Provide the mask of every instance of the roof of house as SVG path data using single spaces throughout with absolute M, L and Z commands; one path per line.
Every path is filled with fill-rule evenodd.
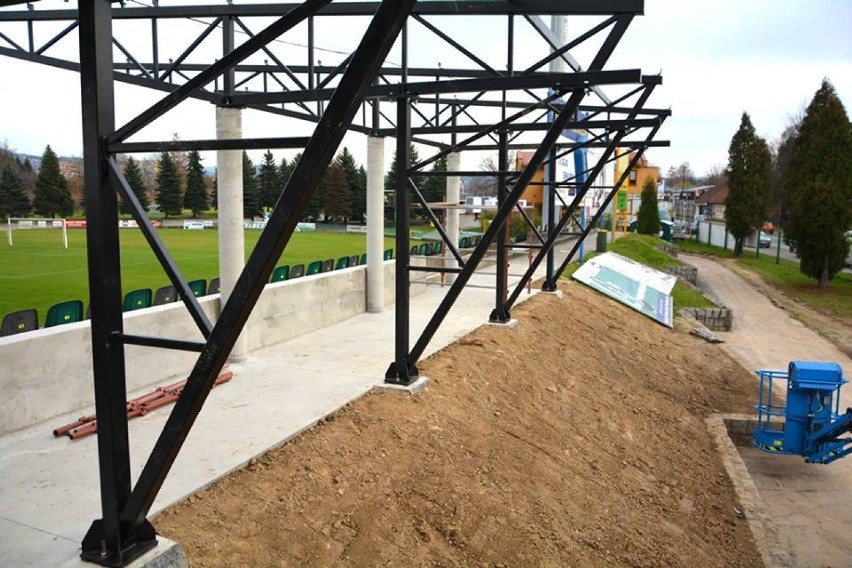
M 703 204 L 724 204 L 729 192 L 729 189 L 726 184 L 717 186 L 702 194 L 696 199 L 696 203 Z

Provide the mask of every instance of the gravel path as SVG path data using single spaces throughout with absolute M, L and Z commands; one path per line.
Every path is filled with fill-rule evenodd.
M 826 466 L 805 464 L 800 457 L 769 455 L 753 448 L 742 448 L 741 453 L 755 483 L 796 567 L 844 567 L 852 565 L 852 534 L 847 528 L 852 525 L 852 459 L 848 458 Z M 710 296 L 734 310 L 733 328 L 731 332 L 717 334 L 726 341 L 721 347 L 750 371 L 758 368 L 785 369 L 789 361 L 794 359 L 840 362 L 848 379 L 852 374 L 852 361 L 832 344 L 772 304 L 770 300 L 720 263 L 701 257 L 680 255 L 680 259 L 698 268 L 698 285 Z M 852 386 L 846 386 L 844 396 L 847 405 L 852 399 Z

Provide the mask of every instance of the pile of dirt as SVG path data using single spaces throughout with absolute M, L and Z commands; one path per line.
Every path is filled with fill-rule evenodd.
M 417 397 L 388 392 L 373 393 L 353 403 L 312 430 L 154 519 L 160 533 L 183 544 L 193 567 L 232 566 L 538 566 L 611 566 L 756 567 L 761 565 L 745 519 L 738 517 L 734 492 L 702 420 L 710 412 L 747 412 L 757 387 L 750 374 L 714 346 L 688 335 L 685 329 L 671 331 L 577 284 L 562 284 L 563 298 L 539 295 L 513 311 L 518 328 L 484 327 L 421 363 L 421 369 L 434 383 Z

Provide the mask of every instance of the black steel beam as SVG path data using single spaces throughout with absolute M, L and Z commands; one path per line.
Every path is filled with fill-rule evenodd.
M 409 364 L 408 357 L 410 326 L 410 285 L 409 276 L 410 252 L 409 245 L 411 202 L 408 172 L 410 164 L 410 107 L 408 99 L 403 97 L 397 100 L 396 168 L 395 191 L 395 245 L 397 251 L 395 265 L 395 330 L 394 359 L 385 374 L 385 381 L 394 384 L 409 385 L 418 378 L 419 372 L 415 365 Z
M 197 352 L 202 352 L 205 346 L 204 342 L 146 336 L 135 335 L 119 333 L 113 333 L 112 338 L 116 341 L 126 345 L 134 345 Z
M 604 151 L 602 156 L 587 177 L 583 186 L 577 192 L 565 215 L 556 225 L 551 234 L 549 234 L 545 246 L 535 257 L 507 301 L 507 308 L 511 308 L 517 300 L 527 282 L 529 281 L 543 259 L 553 247 L 558 236 L 581 201 L 609 158 L 618 146 L 624 135 L 623 131 L 619 132 L 608 142 L 609 146 Z M 653 91 L 655 83 L 646 86 L 645 90 L 635 103 L 637 110 L 643 106 Z M 548 275 L 547 289 L 555 289 L 556 272 Z
M 565 128 L 570 129 L 592 130 L 602 128 L 613 129 L 653 127 L 659 124 L 659 118 L 653 118 L 641 119 L 637 118 L 630 120 L 616 119 L 582 120 L 570 121 Z M 475 133 L 487 129 L 496 129 L 496 125 L 492 124 L 475 124 L 477 125 L 437 126 L 412 127 L 412 135 L 427 135 L 457 133 Z M 544 131 L 548 130 L 549 124 L 543 122 L 537 123 L 521 123 L 515 122 L 511 124 L 513 130 L 527 132 Z M 379 129 L 376 135 L 389 136 L 393 135 L 393 129 Z
M 412 97 L 422 95 L 499 90 L 512 90 L 546 88 L 558 91 L 587 88 L 592 85 L 640 83 L 642 77 L 640 70 L 592 71 L 578 73 L 546 73 L 524 76 L 508 76 L 437 81 L 411 82 L 399 84 L 372 86 L 366 97 L 393 98 L 403 96 Z M 230 103 L 241 106 L 252 104 L 271 104 L 325 100 L 334 92 L 330 89 L 316 89 L 299 92 L 234 94 L 230 99 Z
M 423 15 L 537 15 L 542 14 L 588 16 L 607 16 L 615 14 L 640 15 L 644 13 L 644 0 L 494 0 L 464 1 L 446 0 L 419 2 L 412 13 Z M 299 5 L 294 3 L 250 4 L 230 4 L 193 6 L 117 7 L 112 11 L 115 20 L 149 18 L 203 18 L 223 15 L 240 17 L 259 16 L 273 17 L 283 15 Z M 77 10 L 64 10 L 44 10 L 0 12 L 0 21 L 77 20 Z M 319 16 L 371 16 L 375 13 L 379 2 L 336 2 L 320 10 Z M 18 0 L 0 0 L 7 3 L 2 5 L 14 5 Z
M 115 192 L 110 186 L 107 159 L 101 139 L 114 129 L 114 108 L 111 7 L 107 0 L 93 0 L 83 3 L 80 12 L 80 69 L 85 190 L 87 222 L 87 253 L 90 296 L 93 369 L 96 413 L 98 417 L 98 461 L 100 481 L 101 517 L 93 522 L 81 544 L 81 558 L 105 565 L 120 566 L 156 545 L 154 530 L 146 520 L 141 521 L 133 538 L 129 539 L 120 522 L 120 515 L 131 494 L 130 454 L 126 408 L 126 384 L 123 344 L 112 339 L 114 334 L 123 332 L 122 301 L 118 217 L 118 205 Z
M 409 363 L 413 364 L 418 360 L 467 283 L 493 241 L 500 227 L 505 221 L 510 211 L 515 205 L 539 166 L 564 129 L 563 124 L 568 122 L 586 94 L 582 92 L 575 92 L 570 96 L 563 109 L 555 120 L 551 129 L 545 136 L 540 147 L 535 153 L 507 196 L 506 202 L 498 210 L 491 224 L 470 256 L 466 265 L 453 284 L 429 321 L 408 356 Z M 609 58 L 632 20 L 632 15 L 622 15 L 613 27 L 590 65 L 590 70 L 599 71 Z
M 302 4 L 297 5 L 293 9 L 259 33 L 225 55 L 218 61 L 191 79 L 161 100 L 120 128 L 106 139 L 109 143 L 122 142 L 191 96 L 193 92 L 197 91 L 221 75 L 226 74 L 236 64 L 260 50 L 270 41 L 276 38 L 286 31 L 295 27 L 323 6 L 329 4 L 331 0 L 308 0 Z
M 192 140 L 158 141 L 144 142 L 124 142 L 109 144 L 107 149 L 112 153 L 141 153 L 195 150 L 203 151 L 208 150 L 224 150 L 288 148 L 304 148 L 309 141 L 310 137 L 293 137 L 289 138 L 224 139 Z
M 556 269 L 555 279 L 560 278 L 572 260 L 580 245 L 587 236 L 590 231 L 591 227 L 595 226 L 604 212 L 618 192 L 620 188 L 627 179 L 630 173 L 639 161 L 644 152 L 645 148 L 640 148 L 630 160 L 625 170 L 615 184 L 612 189 L 591 220 L 557 270 Z M 655 136 L 660 127 L 656 127 L 648 135 L 649 142 Z
M 212 329 L 212 324 L 171 256 L 159 235 L 151 224 L 147 215 L 133 190 L 132 190 L 114 158 L 109 158 L 108 162 L 110 178 L 121 195 L 125 203 L 129 208 L 133 217 L 155 256 L 179 294 L 190 315 L 206 340 L 209 337 Z
M 511 318 L 508 310 L 503 309 L 508 291 L 508 224 L 510 217 L 506 217 L 499 227 L 496 237 L 496 248 L 495 307 L 488 318 L 491 323 L 508 323 Z M 507 187 L 507 177 L 504 172 L 508 169 L 508 132 L 504 129 L 498 133 L 498 144 L 500 148 L 498 152 L 498 170 L 502 173 L 498 177 L 497 197 L 498 201 L 498 208 L 503 206 L 508 196 Z
M 345 134 L 347 126 L 353 119 L 368 87 L 396 39 L 403 24 L 416 0 L 385 0 L 378 9 L 362 39 L 348 68 L 280 197 L 228 300 L 225 305 L 206 345 L 188 378 L 186 385 L 148 459 L 121 515 L 121 520 L 132 534 L 147 522 L 145 518 L 232 348 L 244 326 L 283 250 L 295 230 L 301 216 Z

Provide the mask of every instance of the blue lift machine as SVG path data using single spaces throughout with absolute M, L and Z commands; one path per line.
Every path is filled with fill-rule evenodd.
M 791 361 L 787 371 L 757 370 L 760 381 L 759 400 L 755 407 L 758 414 L 758 425 L 753 435 L 753 444 L 761 450 L 772 453 L 802 455 L 807 463 L 827 464 L 852 453 L 852 438 L 841 436 L 852 431 L 852 408 L 847 408 L 845 413 L 840 414 L 840 389 L 847 381 L 839 364 L 821 362 Z M 773 383 L 786 380 L 786 405 L 773 402 Z

